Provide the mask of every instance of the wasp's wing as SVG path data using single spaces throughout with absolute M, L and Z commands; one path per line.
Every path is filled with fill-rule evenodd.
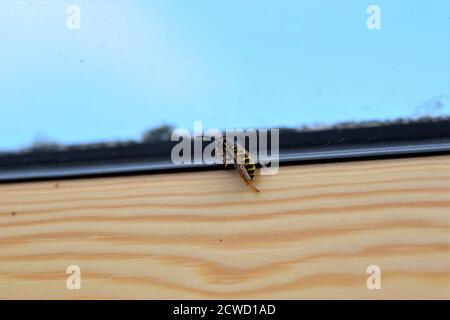
M 248 186 L 252 188 L 254 191 L 259 192 L 261 191 L 251 184 L 252 178 L 253 177 L 250 177 L 244 165 L 235 163 L 235 167 Z
M 246 181 L 251 181 L 252 179 L 248 173 L 246 169 L 244 164 L 239 164 L 235 162 L 235 164 L 234 165 L 237 170 Z

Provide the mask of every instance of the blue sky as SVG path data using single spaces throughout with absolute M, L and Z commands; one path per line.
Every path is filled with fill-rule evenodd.
M 192 129 L 194 120 L 202 120 L 205 128 L 251 128 L 329 124 L 342 121 L 381 120 L 424 115 L 450 115 L 450 4 L 449 0 L 421 1 L 392 0 L 354 1 L 247 0 L 209 1 L 148 0 L 30 1 L 0 1 L 0 149 L 7 150 L 24 147 L 37 140 L 48 140 L 64 143 L 79 143 L 139 138 L 146 129 L 163 124 Z M 366 26 L 366 9 L 371 3 L 381 7 L 381 30 L 368 30 Z M 73 3 L 81 8 L 81 29 L 70 31 L 66 26 L 66 8 Z

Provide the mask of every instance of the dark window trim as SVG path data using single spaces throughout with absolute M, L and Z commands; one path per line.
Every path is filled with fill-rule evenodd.
M 362 124 L 339 126 L 322 130 L 302 130 L 280 129 L 280 165 L 301 164 L 408 157 L 450 154 L 450 118 L 439 118 L 405 122 Z M 223 169 L 218 165 L 195 164 L 187 165 L 174 165 L 170 160 L 170 151 L 176 143 L 159 141 L 150 143 L 139 143 L 135 142 L 107 145 L 75 146 L 59 150 L 37 150 L 6 154 L 0 154 L 0 183 L 81 178 L 146 174 L 168 172 L 175 172 Z

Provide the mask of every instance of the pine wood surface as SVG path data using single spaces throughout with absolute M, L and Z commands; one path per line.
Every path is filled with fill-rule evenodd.
M 450 156 L 429 157 L 280 167 L 279 175 L 257 177 L 256 185 L 262 192 L 256 193 L 246 186 L 233 170 L 215 171 L 9 184 L 0 184 L 0 299 L 136 299 L 271 299 L 356 298 L 360 299 L 427 298 L 450 299 L 449 275 L 450 253 L 449 247 L 450 223 Z M 77 264 L 81 269 L 81 290 L 67 290 L 66 285 L 66 267 Z M 377 264 L 381 269 L 381 290 L 368 290 L 366 267 Z

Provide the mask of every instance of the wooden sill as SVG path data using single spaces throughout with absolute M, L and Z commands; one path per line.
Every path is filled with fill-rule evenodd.
M 429 157 L 281 167 L 279 175 L 258 177 L 259 194 L 246 187 L 233 171 L 217 171 L 11 184 L 0 185 L 0 299 L 64 299 L 99 298 L 194 299 L 198 298 L 267 299 L 355 298 L 360 299 L 425 298 L 450 299 L 449 272 L 449 240 L 450 156 Z M 81 269 L 81 290 L 67 290 L 66 285 L 66 267 L 77 264 Z M 377 264 L 381 269 L 381 290 L 368 290 L 366 268 Z

